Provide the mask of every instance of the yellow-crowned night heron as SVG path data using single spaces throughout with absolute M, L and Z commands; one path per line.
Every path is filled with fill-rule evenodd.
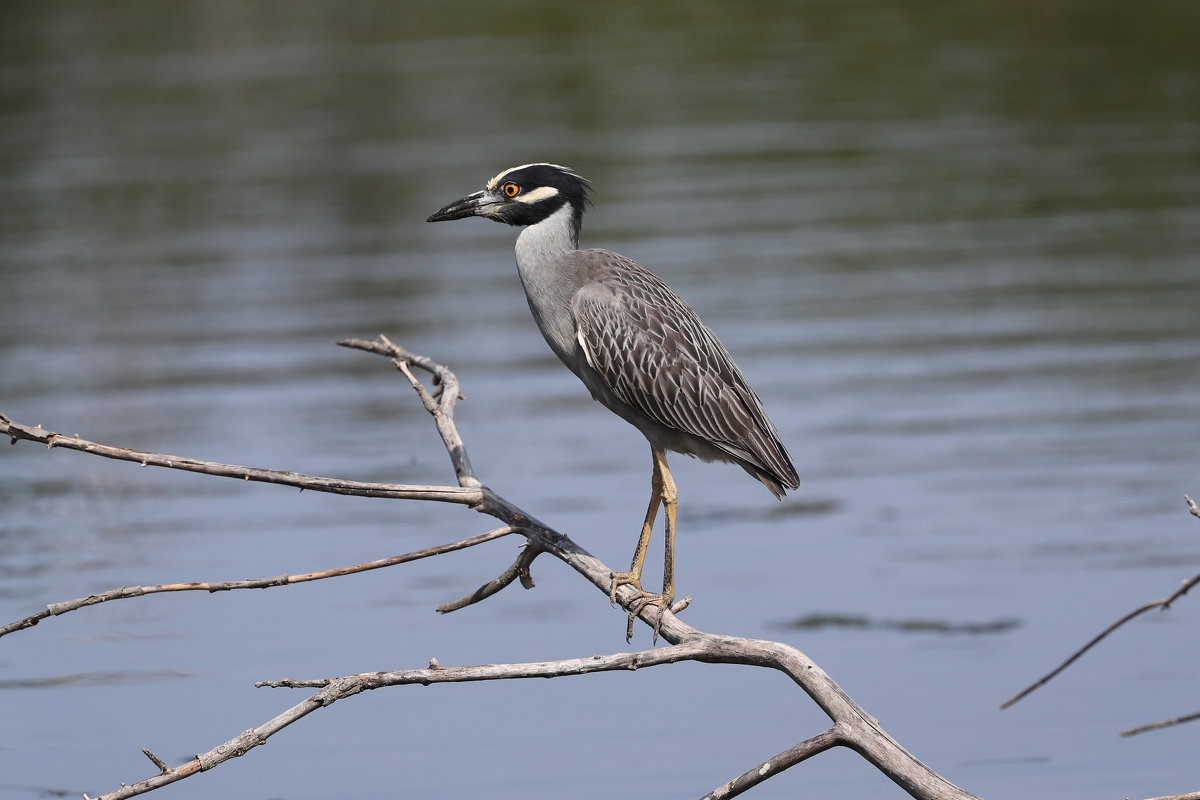
M 629 573 L 613 573 L 610 596 L 615 603 L 619 586 L 632 585 L 637 593 L 628 606 L 635 613 L 649 603 L 670 610 L 674 597 L 674 554 L 677 493 L 664 450 L 737 464 L 767 487 L 777 499 L 798 486 L 798 475 L 759 399 L 722 344 L 691 307 L 655 275 L 631 259 L 605 249 L 578 250 L 578 238 L 591 184 L 568 168 L 540 162 L 507 169 L 488 181 L 484 189 L 451 203 L 427 218 L 432 222 L 479 216 L 524 228 L 516 241 L 516 262 L 533 316 L 551 349 L 587 387 L 594 398 L 644 433 L 653 451 L 652 493 Z M 662 594 L 647 593 L 639 584 L 651 533 L 660 504 L 666 511 L 665 565 Z

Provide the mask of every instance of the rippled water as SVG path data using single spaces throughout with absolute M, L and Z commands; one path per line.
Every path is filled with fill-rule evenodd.
M 1006 713 L 996 706 L 1120 614 L 1169 592 L 1200 568 L 1200 533 L 1181 496 L 1200 493 L 1200 69 L 1192 5 L 926 3 L 493 5 L 154 3 L 5 4 L 0 40 L 0 410 L 20 421 L 145 450 L 369 480 L 451 483 L 447 461 L 418 402 L 383 360 L 334 347 L 335 339 L 380 333 L 453 366 L 464 385 L 458 420 L 483 481 L 616 566 L 629 558 L 647 489 L 649 450 L 636 432 L 598 406 L 549 353 L 532 323 L 512 265 L 514 230 L 477 220 L 427 227 L 424 216 L 510 165 L 543 159 L 573 165 L 598 186 L 583 243 L 617 249 L 651 266 L 703 313 L 749 374 L 790 447 L 804 483 L 780 505 L 736 468 L 673 459 L 682 494 L 679 589 L 697 597 L 686 618 L 701 629 L 786 640 L 810 654 L 919 758 L 980 797 L 1143 797 L 1197 789 L 1195 725 L 1122 741 L 1118 729 L 1192 711 L 1199 677 L 1193 601 L 1124 630 L 1049 686 Z M 0 640 L 0 797 L 37 797 L 37 787 L 96 794 L 152 773 L 141 746 L 175 764 L 271 717 L 303 695 L 251 687 L 254 681 L 418 666 L 564 658 L 623 649 L 623 616 L 557 564 L 538 561 L 535 592 L 512 588 L 482 605 L 441 618 L 431 608 L 490 579 L 514 557 L 513 541 L 358 577 L 261 592 L 155 596 L 86 609 Z M 320 712 L 247 757 L 163 791 L 173 797 L 696 796 L 822 728 L 819 712 L 773 675 L 686 665 L 625 675 L 378 692 Z M 23 444 L 0 452 L 0 623 L 111 586 L 298 573 L 378 558 L 483 531 L 489 522 L 461 509 L 333 497 L 149 469 Z M 759 788 L 756 797 L 896 795 L 855 755 L 828 754 Z

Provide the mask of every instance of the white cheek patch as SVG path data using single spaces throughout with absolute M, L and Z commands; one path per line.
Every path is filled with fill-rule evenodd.
M 528 192 L 517 195 L 514 199 L 519 202 L 529 204 L 534 203 L 559 195 L 559 190 L 551 186 L 542 186 Z

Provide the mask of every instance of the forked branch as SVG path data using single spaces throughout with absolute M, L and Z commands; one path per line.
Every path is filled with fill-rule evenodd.
M 832 727 L 763 762 L 710 792 L 708 798 L 731 798 L 787 768 L 835 746 L 853 749 L 911 796 L 925 800 L 971 800 L 974 796 L 954 785 L 912 756 L 807 656 L 787 644 L 706 633 L 687 625 L 672 613 L 643 602 L 635 614 L 674 646 L 651 650 L 540 663 L 445 667 L 432 660 L 427 668 L 303 681 L 263 682 L 259 686 L 320 688 L 316 693 L 268 721 L 174 768 L 147 751 L 158 774 L 104 795 L 98 800 L 116 800 L 144 793 L 211 768 L 251 750 L 276 733 L 319 708 L 370 689 L 402 685 L 585 675 L 600 671 L 633 670 L 685 661 L 744 665 L 773 669 L 788 675 L 831 719 Z M 531 589 L 530 563 L 543 552 L 569 565 L 608 599 L 612 570 L 586 550 L 482 485 L 474 473 L 453 419 L 454 404 L 460 398 L 457 379 L 449 369 L 381 338 L 375 341 L 347 340 L 339 344 L 388 357 L 406 377 L 434 419 L 455 471 L 458 486 L 417 486 L 349 481 L 216 463 L 113 447 L 20 424 L 0 415 L 0 434 L 8 434 L 14 442 L 24 440 L 142 464 L 344 494 L 459 503 L 501 520 L 503 528 L 441 547 L 446 552 L 517 531 L 528 539 L 524 551 L 498 577 L 471 594 L 437 609 L 446 612 L 479 602 L 516 581 Z M 376 562 L 285 579 L 262 579 L 255 588 L 385 566 L 437 553 L 422 551 Z M 111 599 L 152 591 L 219 590 L 243 586 L 224 584 L 175 584 L 114 590 Z M 436 389 L 431 392 L 415 376 L 413 367 L 433 374 Z M 616 595 L 627 612 L 637 593 L 626 585 Z M 80 607 L 105 600 L 86 598 L 62 605 Z

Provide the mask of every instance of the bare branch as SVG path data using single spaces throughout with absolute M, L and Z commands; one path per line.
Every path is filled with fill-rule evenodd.
M 1128 613 L 1110 625 L 1094 637 L 1082 647 L 1078 649 L 1051 671 L 1017 694 L 1001 704 L 1000 709 L 1007 709 L 1051 680 L 1100 642 L 1117 629 L 1129 621 L 1154 608 L 1165 608 L 1165 600 L 1159 600 L 1144 605 Z M 1195 582 L 1200 576 L 1196 577 L 1191 583 Z
M 1007 709 L 1051 680 L 1113 632 L 1131 620 L 1153 609 L 1168 610 L 1172 604 L 1200 582 L 1200 573 L 1186 581 L 1170 596 L 1146 604 L 1128 613 L 1102 631 L 1082 647 L 1077 650 L 1050 672 L 1003 703 L 999 708 Z M 1200 510 L 1189 496 L 1185 495 L 1185 499 L 1192 514 L 1200 518 Z
M 700 800 L 726 800 L 739 795 L 769 778 L 815 755 L 846 742 L 837 725 L 790 748 L 715 789 Z
M 436 427 L 449 455 L 460 485 L 467 488 L 479 488 L 481 484 L 475 474 L 453 418 L 454 407 L 461 397 L 458 380 L 452 371 L 426 357 L 412 353 L 393 343 L 385 336 L 381 335 L 377 341 L 347 339 L 339 341 L 339 345 L 390 357 L 394 365 L 404 374 L 418 394 L 424 406 L 434 417 Z M 436 404 L 433 397 L 415 377 L 408 368 L 410 364 L 431 373 L 440 389 Z
M 236 581 L 175 583 L 146 586 L 122 587 L 65 602 L 51 604 L 43 611 L 0 628 L 0 637 L 34 626 L 48 617 L 61 615 L 82 608 L 110 601 L 158 593 L 188 591 L 206 591 L 212 593 L 223 591 L 245 589 L 260 589 L 291 585 L 379 569 L 443 554 L 475 546 L 520 531 L 512 526 L 503 526 L 479 535 L 454 542 L 396 556 L 353 565 L 297 575 L 285 575 Z
M 1174 726 L 1198 720 L 1200 720 L 1200 712 L 1194 713 L 1170 719 L 1135 727 L 1121 731 L 1120 736 L 1127 737 L 1137 735 L 1146 732 Z
M 155 466 L 243 480 L 292 486 L 300 489 L 337 494 L 396 499 L 428 500 L 475 506 L 483 500 L 481 488 L 363 482 L 306 475 L 300 473 L 227 464 L 111 446 L 76 437 L 68 437 L 42 428 L 18 423 L 0 413 L 0 435 L 9 435 L 13 444 L 22 440 L 45 444 L 49 448 L 64 448 L 112 459 L 138 463 L 143 466 Z
M 846 746 L 858 751 L 914 797 L 944 800 L 970 800 L 974 797 L 925 767 L 886 735 L 871 717 L 865 715 L 819 668 L 798 651 L 780 643 L 700 633 L 673 647 L 547 662 L 446 667 L 434 661 L 425 669 L 360 674 L 331 679 L 267 681 L 255 685 L 268 688 L 317 688 L 321 690 L 271 720 L 167 772 L 121 788 L 95 800 L 119 800 L 141 794 L 243 754 L 264 742 L 272 735 L 320 707 L 365 691 L 394 686 L 576 676 L 608 671 L 633 670 L 687 661 L 757 666 L 780 670 L 801 685 L 823 708 L 856 711 L 825 732 L 794 747 L 714 791 L 709 797 L 732 797 L 788 767 L 835 746 Z
M 263 682 L 256 686 L 274 688 L 321 687 L 318 692 L 266 722 L 174 768 L 168 767 L 158 775 L 127 785 L 93 799 L 85 795 L 85 800 L 121 800 L 143 794 L 243 755 L 251 749 L 266 742 L 274 734 L 320 708 L 367 690 L 388 686 L 453 682 L 577 675 L 617 669 L 634 669 L 682 660 L 687 654 L 659 650 L 532 664 L 488 665 L 469 667 L 443 667 L 433 662 L 429 668 L 399 672 L 369 673 L 333 679 Z
M 168 765 L 149 750 L 143 747 L 142 751 L 153 764 L 160 769 L 160 774 L 166 774 L 172 770 Z
M 429 667 L 418 669 L 367 673 L 339 678 L 269 681 L 255 683 L 258 688 L 324 688 L 348 680 L 358 681 L 361 690 L 418 684 L 424 686 L 440 683 L 458 683 L 503 680 L 566 677 L 613 671 L 635 671 L 639 669 L 684 661 L 699 660 L 705 655 L 710 655 L 705 642 L 695 642 L 680 646 L 542 662 L 456 666 L 446 666 L 434 660 Z
M 342 679 L 263 724 L 247 731 L 175 768 L 160 765 L 160 774 L 132 784 L 123 785 L 118 789 L 93 799 L 84 794 L 84 800 L 120 800 L 146 793 L 212 768 L 226 761 L 243 755 L 250 750 L 262 744 L 275 733 L 323 706 L 361 691 L 362 687 L 347 679 Z M 162 762 L 154 759 L 157 766 Z
M 542 551 L 536 547 L 527 544 L 513 564 L 497 577 L 474 592 L 455 601 L 438 606 L 436 610 L 440 613 L 449 613 L 479 602 L 495 594 L 519 578 L 522 585 L 527 590 L 535 587 L 530 571 L 531 563 Z
M 316 709 L 361 692 L 385 686 L 579 675 L 602 671 L 639 669 L 687 660 L 768 668 L 787 674 L 833 721 L 832 728 L 794 747 L 716 790 L 712 796 L 731 797 L 785 768 L 836 745 L 853 749 L 913 797 L 932 800 L 972 800 L 973 796 L 946 780 L 912 756 L 807 656 L 786 644 L 705 633 L 683 623 L 672 610 L 636 601 L 636 590 L 626 585 L 617 592 L 618 602 L 674 646 L 645 651 L 552 662 L 446 667 L 432 659 L 427 669 L 374 673 L 314 681 L 278 681 L 258 685 L 320 687 L 320 691 L 276 717 L 173 769 L 152 756 L 160 774 L 102 796 L 105 800 L 132 797 L 208 769 L 243 754 Z M 582 547 L 481 485 L 474 475 L 453 421 L 453 407 L 459 396 L 457 379 L 449 369 L 381 338 L 377 341 L 345 340 L 343 345 L 387 356 L 406 377 L 433 417 L 459 478 L 460 487 L 370 484 L 220 464 L 117 448 L 18 424 L 0 415 L 0 433 L 11 437 L 139 463 L 344 494 L 441 501 L 467 505 L 506 523 L 505 534 L 516 529 L 528 538 L 527 547 L 505 572 L 472 594 L 438 610 L 448 611 L 481 601 L 517 580 L 531 588 L 530 563 L 544 551 L 568 565 L 608 597 L 613 570 Z M 441 391 L 430 393 L 415 377 L 410 366 L 430 372 Z M 166 585 L 158 590 L 180 590 L 184 585 Z

